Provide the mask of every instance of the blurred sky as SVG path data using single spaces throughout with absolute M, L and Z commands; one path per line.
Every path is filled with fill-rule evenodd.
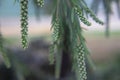
M 16 0 L 1 0 L 1 5 L 3 6 L 0 6 L 0 17 L 19 17 L 20 9 L 20 7 L 19 2 L 15 2 L 17 3 L 13 2 Z M 30 1 L 29 4 L 29 13 L 30 17 L 32 15 L 34 15 L 33 5 L 31 4 L 31 0 L 28 1 Z M 87 3 L 90 4 L 91 0 L 87 0 Z
M 18 2 L 17 1 L 14 5 L 14 0 L 2 0 L 1 3 L 2 1 L 0 8 L 0 21 L 2 28 L 3 35 L 4 34 L 8 35 L 15 34 L 20 34 L 20 9 L 19 5 L 20 6 Z M 29 33 L 32 34 L 37 34 L 41 32 L 49 32 L 50 28 L 51 18 L 50 16 L 42 16 L 40 21 L 37 21 L 34 15 L 34 12 L 33 7 L 31 3 L 31 0 L 30 0 L 29 5 Z M 112 14 L 110 22 L 111 28 L 113 30 L 120 30 L 119 24 L 120 25 L 117 15 L 117 13 L 118 12 L 114 11 L 116 13 Z M 92 19 L 88 19 L 92 22 L 92 26 L 90 27 L 88 27 L 82 24 L 82 26 L 86 28 L 90 31 L 104 31 L 105 26 L 100 26 L 102 25 L 96 24 Z M 98 15 L 99 18 L 104 21 L 104 17 L 103 13 L 105 12 L 102 11 L 102 7 Z M 89 5 L 91 1 L 92 0 L 86 0 Z M 113 4 L 113 8 L 115 8 L 112 10 L 116 10 L 116 8 Z
M 0 17 L 19 17 L 20 11 L 20 6 L 19 2 L 16 2 L 15 4 L 15 0 L 1 0 L 0 13 Z M 29 4 L 29 15 L 33 15 L 34 12 L 33 7 L 31 3 L 31 0 L 28 1 L 30 1 Z

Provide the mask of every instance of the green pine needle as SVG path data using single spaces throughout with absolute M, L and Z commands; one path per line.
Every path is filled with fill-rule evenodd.
M 54 64 L 55 60 L 55 55 L 54 48 L 55 50 L 54 46 L 55 48 L 54 44 L 52 44 L 49 49 L 49 60 L 50 64 Z
M 9 58 L 7 54 L 8 53 L 4 51 L 6 50 L 1 50 L 2 56 L 5 64 L 8 69 L 9 67 L 10 69 L 11 65 Z
M 11 64 L 7 53 L 4 47 L 3 46 L 3 38 L 0 32 L 0 52 L 3 58 L 5 64 L 7 68 L 10 68 L 11 66 Z

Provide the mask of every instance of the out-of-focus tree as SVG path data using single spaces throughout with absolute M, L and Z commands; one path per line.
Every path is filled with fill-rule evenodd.
M 110 16 L 113 12 L 112 8 L 113 10 L 112 5 L 112 3 L 116 3 L 115 4 L 117 8 L 116 12 L 117 10 L 119 18 L 120 16 L 120 0 L 93 0 L 92 4 L 91 5 L 92 10 L 97 14 L 100 10 L 99 9 L 100 5 L 101 7 L 102 5 L 104 12 L 105 15 L 104 15 L 106 19 L 105 18 L 106 23 L 106 27 L 105 31 L 106 29 L 105 33 L 106 37 L 109 37 L 110 32 L 109 34 L 109 32 L 110 28 L 109 30 L 110 25 L 109 24 Z

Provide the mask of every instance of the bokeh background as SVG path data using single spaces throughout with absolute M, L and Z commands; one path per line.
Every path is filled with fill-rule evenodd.
M 29 46 L 27 50 L 22 49 L 21 44 L 21 36 L 20 29 L 21 31 L 20 24 L 20 6 L 19 2 L 14 3 L 14 0 L 0 0 L 0 26 L 1 32 L 4 38 L 4 46 L 9 50 L 8 54 L 10 58 L 12 65 L 13 66 L 9 69 L 6 68 L 3 62 L 4 62 L 2 56 L 0 56 L 0 80 L 54 80 L 54 65 L 50 66 L 48 60 L 48 53 L 49 53 L 48 49 L 50 45 L 51 39 L 51 33 L 52 31 L 50 30 L 51 24 L 51 20 L 52 14 L 51 16 L 52 9 L 46 8 L 40 8 L 40 15 L 37 15 L 35 11 L 34 5 L 33 5 L 31 0 L 30 0 L 29 5 L 29 39 L 28 37 L 29 42 Z M 83 35 L 85 36 L 87 45 L 91 53 L 90 54 L 90 60 L 91 66 L 89 66 L 88 75 L 88 80 L 120 80 L 120 19 L 119 19 L 115 3 L 114 4 L 113 2 L 112 7 L 113 12 L 110 17 L 110 36 L 108 37 L 105 36 L 105 25 L 103 25 L 96 24 L 92 19 L 88 19 L 92 22 L 92 26 L 88 27 L 82 24 L 83 30 Z M 102 20 L 105 21 L 104 9 L 101 5 L 97 16 Z M 73 78 L 71 78 L 70 74 L 63 78 L 62 80 L 76 80 Z M 49 4 L 53 5 L 50 0 L 45 0 L 45 4 Z M 86 0 L 86 1 L 89 7 L 92 1 L 93 0 Z

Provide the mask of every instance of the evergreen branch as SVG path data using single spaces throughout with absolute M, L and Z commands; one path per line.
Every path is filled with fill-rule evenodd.
M 75 12 L 79 17 L 80 19 L 85 25 L 90 26 L 91 26 L 91 23 L 88 21 L 87 20 L 82 14 L 82 10 L 80 8 L 76 7 L 74 7 Z
M 55 64 L 54 63 L 56 59 L 55 68 L 55 75 L 56 79 L 59 79 L 60 77 L 60 72 L 61 74 L 60 70 L 61 72 L 61 67 L 62 55 L 61 50 L 62 52 L 61 47 L 61 43 L 62 39 L 61 41 L 62 37 L 62 33 L 60 33 L 61 29 L 60 26 L 60 22 L 58 21 L 60 21 L 57 17 L 55 21 L 52 21 L 52 25 L 53 31 L 52 37 L 53 41 L 52 39 L 53 43 L 50 48 L 51 53 L 50 51 L 49 56 L 49 60 L 51 64 Z M 56 16 L 56 15 L 55 14 L 55 16 Z M 55 53 L 56 53 L 56 54 L 55 55 Z
M 20 2 L 21 6 L 20 4 L 21 8 L 21 30 L 22 28 L 21 32 L 22 36 L 21 35 L 22 41 L 22 45 L 24 49 L 27 48 L 28 40 L 27 42 L 28 32 L 27 34 L 28 30 L 28 26 L 27 28 L 28 22 L 28 0 L 21 0 Z
M 76 73 L 79 73 L 79 79 L 77 80 L 86 80 L 87 78 L 86 68 L 85 63 L 85 50 L 82 44 L 81 44 L 77 46 L 76 47 L 77 55 L 79 56 L 76 57 L 77 61 L 77 66 L 78 66 L 76 71 L 79 71 Z
M 53 35 L 52 36 L 53 42 L 57 42 L 58 39 L 60 34 L 59 31 L 60 27 L 59 20 L 57 19 L 52 23 L 53 31 Z
M 82 30 L 80 24 L 80 21 L 82 22 L 86 25 L 89 26 L 92 24 L 84 17 L 84 10 L 87 15 L 89 14 L 93 16 L 91 17 L 97 22 L 101 24 L 103 24 L 90 10 L 87 6 L 87 4 L 83 1 L 85 0 L 79 1 L 81 0 L 70 0 L 72 1 L 66 0 L 57 0 L 57 5 L 53 14 L 52 20 L 53 38 L 53 43 L 51 51 L 52 51 L 52 57 L 51 62 L 54 62 L 54 56 L 56 61 L 55 65 L 56 65 L 55 71 L 55 75 L 57 79 L 60 78 L 60 74 L 61 66 L 62 55 L 65 55 L 60 52 L 66 50 L 68 51 L 68 54 L 70 50 L 73 62 L 73 70 L 75 70 L 78 78 L 78 80 L 86 80 L 87 78 L 87 74 L 85 62 L 86 58 L 86 53 L 89 53 L 88 52 L 87 48 L 85 44 L 85 40 L 82 35 Z M 55 51 L 56 49 L 56 53 L 55 55 Z M 81 6 L 77 5 L 80 4 Z M 79 18 L 80 20 L 79 22 Z
M 92 11 L 88 8 L 85 9 L 87 13 L 89 13 L 91 17 L 92 17 L 95 22 L 96 20 L 96 23 L 98 23 L 102 25 L 105 24 L 100 20 L 98 19 Z

